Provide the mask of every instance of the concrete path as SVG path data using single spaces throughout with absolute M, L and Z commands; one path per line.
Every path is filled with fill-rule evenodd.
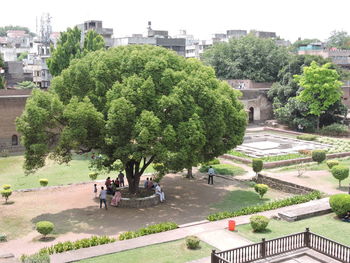
M 156 244 L 172 241 L 184 238 L 189 235 L 196 235 L 201 237 L 205 241 L 212 244 L 215 247 L 224 249 L 242 246 L 248 241 L 238 236 L 238 233 L 231 233 L 226 230 L 230 219 L 226 219 L 218 221 L 212 222 L 207 221 L 203 221 L 203 223 L 190 226 L 183 227 L 173 230 L 128 240 L 120 241 L 110 244 L 76 250 L 58 254 L 51 255 L 51 263 L 58 263 L 78 261 L 84 259 L 118 252 L 146 246 Z M 268 217 L 277 216 L 278 213 L 294 209 L 303 206 L 307 206 L 307 202 L 303 204 L 296 205 L 263 212 L 258 214 L 264 215 Z M 249 219 L 252 215 L 246 215 L 233 218 L 230 218 L 236 221 L 236 225 L 249 223 Z M 325 199 L 315 200 L 313 204 L 316 202 L 325 202 Z M 207 261 L 198 261 L 202 263 Z

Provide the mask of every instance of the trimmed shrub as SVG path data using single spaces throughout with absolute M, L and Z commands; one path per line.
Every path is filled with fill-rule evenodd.
M 268 190 L 270 188 L 265 184 L 255 184 L 254 188 L 256 192 L 260 195 L 260 198 L 264 198 L 263 197 Z
M 312 200 L 319 199 L 322 197 L 321 193 L 318 191 L 314 191 L 310 193 L 303 195 L 299 195 L 280 200 L 269 202 L 261 205 L 245 207 L 239 210 L 233 211 L 227 211 L 211 214 L 206 218 L 210 221 L 214 221 L 243 215 L 247 215 L 256 213 L 288 206 L 307 202 Z
M 186 245 L 188 249 L 196 249 L 200 247 L 200 241 L 198 237 L 194 236 L 189 236 L 187 237 L 186 238 Z
M 7 241 L 7 235 L 6 234 L 0 233 L 0 242 L 4 242 Z
M 89 178 L 94 181 L 95 180 L 97 179 L 98 175 L 98 173 L 96 172 L 92 172 L 90 173 L 89 174 Z
M 267 217 L 260 215 L 255 215 L 250 217 L 250 224 L 253 229 L 254 232 L 260 232 L 266 229 L 267 226 L 269 222 L 269 219 Z
M 341 187 L 341 181 L 345 179 L 349 176 L 349 168 L 339 165 L 335 165 L 331 170 L 331 172 L 334 178 L 336 178 L 339 182 L 339 187 Z
M 42 178 L 38 180 L 40 181 L 39 182 L 42 187 L 44 187 L 48 185 L 48 179 Z
M 262 170 L 263 166 L 263 161 L 260 159 L 253 159 L 252 161 L 252 165 L 253 171 L 257 174 Z
M 306 134 L 302 134 L 304 135 L 299 135 L 298 134 L 297 139 L 309 141 L 315 141 L 317 137 L 316 135 Z
M 176 223 L 170 222 L 163 222 L 165 223 L 154 224 L 156 225 L 151 225 L 145 228 L 141 228 L 136 231 L 128 231 L 123 233 L 119 235 L 119 240 L 123 240 L 130 239 L 141 236 L 157 233 L 166 231 L 178 228 L 178 226 Z
M 335 123 L 328 126 L 325 126 L 321 128 L 320 133 L 323 135 L 340 136 L 344 136 L 348 135 L 349 131 L 348 126 L 341 124 Z
M 215 159 L 209 161 L 204 164 L 207 165 L 207 166 L 220 164 L 220 163 L 219 159 L 215 158 Z
M 4 190 L 7 190 L 11 188 L 11 185 L 7 184 L 4 184 L 3 187 Z
M 350 211 L 350 196 L 349 194 L 341 193 L 343 194 L 338 194 L 332 195 L 329 199 L 329 203 L 334 213 L 339 217 L 343 217 L 348 212 L 346 211 Z
M 314 161 L 320 164 L 321 163 L 326 159 L 326 152 L 323 150 L 313 150 L 312 153 L 312 157 L 313 161 Z
M 326 163 L 329 169 L 331 169 L 335 166 L 339 165 L 339 161 L 337 160 L 328 160 Z
M 48 221 L 38 221 L 40 222 L 36 223 L 36 230 L 45 237 L 52 232 L 54 228 L 54 224 L 52 222 Z
M 7 203 L 8 199 L 12 194 L 12 190 L 10 189 L 5 189 L 7 190 L 3 190 L 0 192 L 1 194 L 1 196 L 5 198 L 5 203 Z
M 37 254 L 29 255 L 22 255 L 20 258 L 21 262 L 26 263 L 50 263 L 50 258 L 48 254 L 46 253 L 35 253 Z

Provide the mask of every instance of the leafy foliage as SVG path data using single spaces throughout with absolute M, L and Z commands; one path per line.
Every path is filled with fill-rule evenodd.
M 326 152 L 323 150 L 313 150 L 312 153 L 312 160 L 320 164 L 321 163 L 326 159 Z
M 327 43 L 327 47 L 331 48 L 333 47 L 341 49 L 350 49 L 350 37 L 346 31 L 336 31 L 336 30 L 332 32 L 330 37 L 328 39 L 326 45 Z
M 7 184 L 4 184 L 3 187 L 4 190 L 7 190 L 11 188 L 11 185 Z
M 40 185 L 44 187 L 48 185 L 48 179 L 43 178 L 39 179 L 39 181 Z
M 245 170 L 237 166 L 232 165 L 228 164 L 218 164 L 216 165 L 211 165 L 214 169 L 216 174 L 223 175 L 230 175 L 234 176 L 244 174 L 245 172 Z M 208 171 L 209 167 L 209 165 L 202 165 L 199 170 L 201 173 L 205 173 Z
M 38 87 L 34 82 L 30 81 L 23 81 L 19 83 L 18 83 L 16 87 L 19 89 L 31 89 L 38 88 Z
M 335 166 L 339 165 L 339 161 L 337 160 L 328 160 L 326 163 L 329 169 L 331 169 Z
M 200 239 L 196 236 L 187 236 L 185 242 L 186 240 L 186 247 L 189 249 L 198 249 L 200 246 Z
M 227 218 L 239 216 L 243 215 L 247 215 L 256 213 L 288 206 L 296 204 L 304 203 L 313 200 L 319 199 L 321 198 L 321 194 L 319 191 L 315 191 L 308 194 L 295 196 L 284 199 L 271 202 L 256 206 L 253 206 L 245 207 L 239 210 L 235 211 L 228 211 L 215 213 L 208 216 L 207 219 L 210 221 L 215 221 Z
M 147 227 L 138 229 L 137 231 L 131 231 L 125 232 L 119 235 L 119 240 L 123 240 L 130 239 L 141 236 L 157 233 L 172 230 L 178 228 L 178 226 L 176 223 L 170 222 L 163 222 L 165 223 L 154 224 L 156 225 L 151 225 Z
M 332 209 L 336 214 L 339 217 L 343 217 L 349 210 L 350 212 L 350 195 L 348 194 L 342 193 L 344 194 L 337 194 L 333 195 L 329 198 L 329 202 Z
M 266 229 L 267 226 L 269 222 L 269 219 L 267 217 L 260 215 L 255 215 L 250 217 L 250 224 L 253 229 L 254 232 L 260 232 Z
M 17 26 L 7 25 L 9 26 L 0 27 L 0 37 L 2 37 L 7 35 L 7 31 L 12 30 L 19 30 L 27 32 L 25 33 L 32 35 L 30 36 L 35 36 L 35 34 L 31 32 L 30 32 L 29 28 L 21 26 Z
M 315 141 L 317 137 L 316 135 L 308 134 L 301 134 L 303 135 L 299 135 L 298 134 L 297 139 L 309 141 Z
M 278 46 L 275 43 L 272 39 L 262 39 L 249 34 L 248 36 L 236 39 L 235 38 L 231 38 L 228 43 L 217 43 L 203 53 L 203 58 L 206 63 L 214 68 L 218 77 L 224 79 L 250 79 L 259 82 L 272 82 L 278 80 L 278 71 L 283 67 L 290 56 L 286 48 Z
M 35 253 L 37 254 L 29 255 L 23 255 L 20 257 L 20 261 L 23 263 L 50 263 L 50 258 L 48 254 L 46 253 Z
M 259 194 L 260 198 L 263 198 L 264 194 L 265 195 L 269 188 L 266 184 L 255 184 L 254 188 L 257 193 Z
M 11 189 L 7 189 L 5 190 L 1 190 L 1 196 L 5 198 L 5 203 L 7 203 L 8 199 L 12 194 L 12 190 Z
M 22 61 L 28 57 L 28 52 L 23 52 L 18 56 L 17 61 Z
M 40 221 L 36 223 L 36 230 L 45 237 L 46 236 L 52 232 L 54 228 L 54 224 L 52 222 L 48 221 Z
M 166 169 L 176 171 L 208 161 L 220 155 L 242 143 L 246 124 L 246 114 L 241 103 L 237 99 L 239 92 L 234 90 L 226 83 L 217 80 L 212 69 L 203 65 L 200 61 L 192 59 L 187 60 L 164 48 L 142 45 L 134 45 L 114 48 L 90 53 L 78 60 L 74 60 L 62 74 L 52 80 L 50 92 L 34 91 L 31 98 L 27 100 L 26 108 L 23 114 L 17 121 L 17 126 L 22 135 L 26 159 L 24 167 L 30 173 L 43 166 L 48 155 L 61 163 L 70 161 L 72 150 L 86 152 L 95 149 L 100 152 L 101 158 L 92 159 L 92 167 L 101 170 L 125 169 L 130 191 L 135 192 L 139 185 L 140 176 L 152 162 L 163 164 Z
M 96 180 L 98 176 L 98 173 L 96 172 L 93 172 L 89 173 L 89 178 L 92 180 Z
M 335 166 L 331 168 L 331 172 L 334 178 L 336 178 L 339 182 L 339 187 L 341 187 L 341 181 L 345 179 L 349 176 L 349 168 L 344 166 L 338 165 Z
M 337 136 L 345 136 L 349 134 L 349 129 L 347 125 L 340 124 L 336 123 L 330 125 L 322 127 L 320 131 L 320 133 L 324 135 Z
M 253 170 L 257 175 L 263 168 L 263 161 L 260 159 L 253 159 L 252 162 L 252 166 Z
M 103 37 L 92 30 L 88 31 L 84 39 L 83 45 L 81 48 L 81 31 L 76 27 L 72 28 L 74 29 L 68 28 L 66 32 L 62 32 L 58 41 L 56 48 L 51 47 L 51 57 L 47 61 L 50 72 L 53 76 L 57 76 L 65 69 L 69 66 L 71 61 L 76 58 L 80 58 L 84 56 L 89 52 L 98 50 L 103 49 L 105 45 Z

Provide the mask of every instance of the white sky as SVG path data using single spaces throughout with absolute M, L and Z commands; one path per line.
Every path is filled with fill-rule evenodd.
M 53 31 L 63 31 L 67 28 L 81 23 L 86 20 L 103 20 L 103 27 L 114 28 L 114 37 L 126 36 L 135 33 L 146 33 L 147 21 L 152 21 L 152 29 L 168 30 L 171 36 L 179 33 L 179 29 L 186 29 L 188 34 L 193 34 L 196 38 L 207 39 L 214 33 L 223 33 L 230 29 L 254 29 L 264 31 L 273 31 L 283 38 L 295 41 L 298 37 L 307 38 L 318 38 L 324 41 L 333 30 L 344 30 L 350 33 L 350 0 L 334 0 L 330 1 L 320 0 L 181 0 L 93 0 L 18 0 L 14 1 L 0 0 L 0 26 L 12 24 L 26 26 L 35 32 L 36 16 L 40 22 L 40 17 L 43 12 L 49 12 L 52 17 Z

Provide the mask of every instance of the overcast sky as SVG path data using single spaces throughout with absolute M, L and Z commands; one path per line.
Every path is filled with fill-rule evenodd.
M 86 20 L 103 20 L 103 26 L 114 28 L 114 37 L 126 36 L 135 33 L 146 33 L 147 21 L 152 21 L 152 29 L 168 30 L 171 36 L 177 34 L 180 29 L 186 29 L 188 34 L 193 34 L 196 38 L 207 39 L 214 33 L 223 33 L 230 29 L 254 29 L 264 31 L 275 31 L 280 37 L 294 41 L 299 37 L 304 38 L 318 38 L 322 40 L 326 39 L 332 30 L 344 30 L 350 33 L 350 0 L 334 0 L 330 1 L 320 0 L 208 0 L 96 0 L 20 0 L 12 1 L 0 0 L 0 26 L 12 24 L 26 26 L 35 32 L 36 24 L 36 16 L 40 22 L 40 17 L 43 12 L 49 12 L 52 17 L 52 23 L 53 31 L 63 31 L 67 28 L 81 23 Z

